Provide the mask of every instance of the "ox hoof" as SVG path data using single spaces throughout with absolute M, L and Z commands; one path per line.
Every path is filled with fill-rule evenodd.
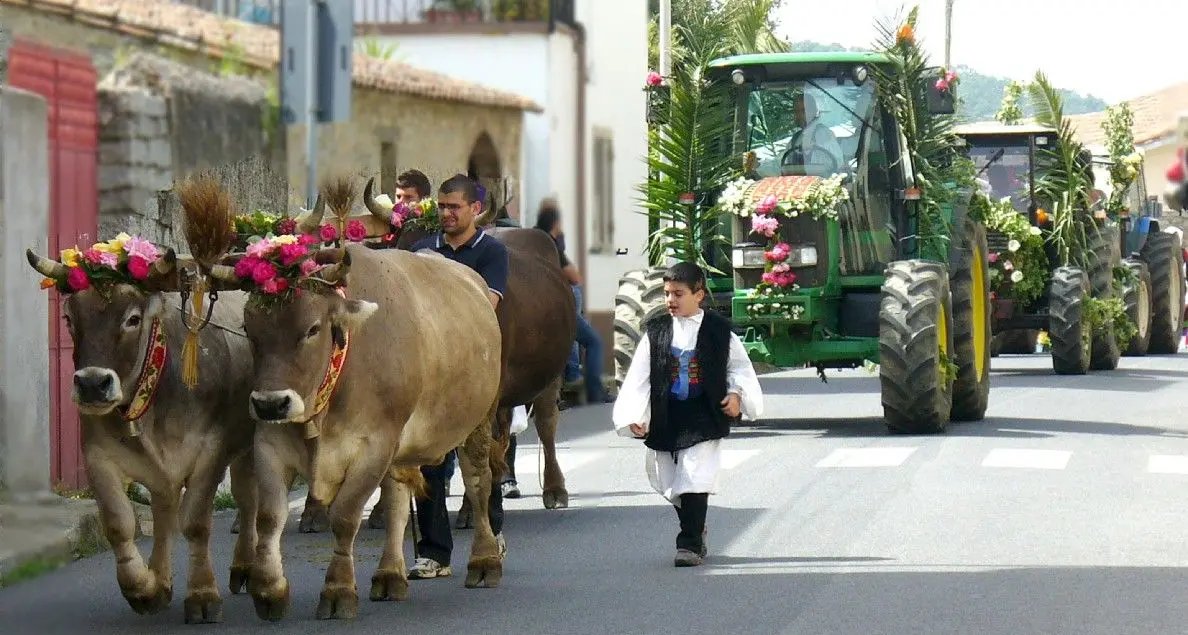
M 132 589 L 123 591 L 125 597 L 130 606 L 138 615 L 155 615 L 166 609 L 170 604 L 173 597 L 172 586 L 162 587 L 154 585 L 147 589 Z
M 210 624 L 223 622 L 223 602 L 216 591 L 192 592 L 184 601 L 185 624 Z
M 378 571 L 373 575 L 370 596 L 370 601 L 405 601 L 409 599 L 409 586 L 406 574 L 402 571 Z
M 253 601 L 257 615 L 260 619 L 273 622 L 283 619 L 288 613 L 291 601 L 290 594 L 290 589 L 287 581 L 282 579 L 279 584 L 279 589 L 267 592 L 256 590 L 252 591 Z
M 229 582 L 229 589 L 232 594 L 240 594 L 246 589 L 250 580 L 250 566 L 232 566 L 230 569 Z
M 558 490 L 543 491 L 542 496 L 543 504 L 546 509 L 564 509 L 569 507 L 569 497 L 568 492 L 563 488 Z
M 496 588 L 502 580 L 502 559 L 498 556 L 490 556 L 488 557 L 472 558 L 468 565 L 467 577 L 464 584 L 466 588 Z
M 367 522 L 367 526 L 371 529 L 381 530 L 386 529 L 387 522 L 386 515 L 384 508 L 377 504 L 373 509 L 368 518 Z
M 358 593 L 352 588 L 337 587 L 324 589 L 321 593 L 319 604 L 316 613 L 316 618 L 320 620 L 335 619 L 354 619 L 358 613 Z
M 464 500 L 457 514 L 455 525 L 456 529 L 473 529 L 473 512 L 468 500 L 464 499 Z
M 231 523 L 230 532 L 232 534 L 238 534 L 240 531 L 240 516 L 238 512 L 237 512 L 232 524 Z
M 326 508 L 319 508 L 315 510 L 307 509 L 302 515 L 299 524 L 298 529 L 300 533 L 324 533 L 328 531 L 330 525 Z

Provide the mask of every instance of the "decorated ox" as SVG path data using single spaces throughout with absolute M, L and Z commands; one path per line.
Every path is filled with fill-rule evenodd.
M 317 611 L 318 619 L 355 617 L 358 607 L 353 551 L 363 507 L 376 487 L 382 485 L 391 520 L 384 552 L 372 580 L 371 600 L 406 599 L 409 593 L 402 546 L 412 491 L 420 482 L 420 465 L 438 463 L 453 447 L 464 446 L 460 461 L 472 506 L 479 512 L 465 586 L 496 586 L 502 577 L 502 560 L 485 511 L 492 483 L 490 462 L 499 462 L 487 423 L 497 407 L 501 360 L 499 326 L 480 275 L 465 267 L 439 258 L 393 250 L 377 251 L 355 244 L 342 248 L 314 249 L 313 239 L 282 236 L 256 243 L 244 257 L 208 269 L 218 288 L 251 290 L 243 315 L 255 370 L 245 405 L 256 420 L 255 463 L 260 499 L 257 526 L 260 541 L 248 586 L 261 619 L 280 620 L 286 613 L 291 599 L 281 560 L 281 531 L 288 513 L 286 476 L 293 471 L 308 473 L 311 500 L 327 507 L 335 544 Z M 329 202 L 337 212 L 350 204 Z
M 46 278 L 43 287 L 54 286 L 66 296 L 63 313 L 74 347 L 73 399 L 81 415 L 84 464 L 98 505 L 103 532 L 115 551 L 117 580 L 125 599 L 138 614 L 156 614 L 172 603 L 172 539 L 179 525 L 190 546 L 190 567 L 183 615 L 187 623 L 214 623 L 222 620 L 222 600 L 216 586 L 210 551 L 212 515 L 216 490 L 230 466 L 232 493 L 249 528 L 237 537 L 230 573 L 230 591 L 238 594 L 246 584 L 255 548 L 256 491 L 250 453 L 254 425 L 245 407 L 250 377 L 250 353 L 241 328 L 245 293 L 223 294 L 210 316 L 209 327 L 197 336 L 197 366 L 206 378 L 191 389 L 183 380 L 183 342 L 189 334 L 179 294 L 162 291 L 179 288 L 174 251 L 161 253 L 148 241 L 123 235 L 85 251 L 65 250 L 58 262 L 27 252 L 28 263 Z M 129 480 L 143 484 L 150 492 L 154 528 L 153 547 L 147 566 L 136 545 L 136 515 L 125 492 Z
M 502 447 L 506 450 L 512 407 L 531 403 L 544 458 L 542 498 L 544 506 L 549 509 L 568 507 L 568 496 L 563 475 L 556 457 L 555 441 L 559 417 L 558 403 L 562 373 L 570 353 L 576 330 L 576 308 L 574 296 L 562 272 L 556 245 L 548 235 L 535 229 L 497 227 L 484 230 L 509 248 L 509 272 L 507 292 L 498 309 L 500 328 L 507 364 L 502 386 L 498 424 Z M 363 191 L 364 203 L 381 228 L 392 225 L 393 209 L 373 197 L 374 179 L 369 179 Z M 406 249 L 427 233 L 415 224 L 400 222 L 402 230 L 396 241 L 397 248 Z M 476 226 L 491 226 L 504 204 L 490 199 L 483 214 L 476 220 Z M 459 513 L 459 526 L 472 526 L 474 514 L 466 499 Z M 382 520 L 373 512 L 371 526 L 382 526 Z M 387 509 L 382 500 L 374 510 Z

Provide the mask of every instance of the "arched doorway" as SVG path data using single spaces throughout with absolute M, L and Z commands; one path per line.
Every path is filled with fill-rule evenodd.
M 489 198 L 484 204 L 506 205 L 502 171 L 498 152 L 492 139 L 488 133 L 482 132 L 472 148 L 468 161 L 468 176 L 479 181 L 486 189 Z

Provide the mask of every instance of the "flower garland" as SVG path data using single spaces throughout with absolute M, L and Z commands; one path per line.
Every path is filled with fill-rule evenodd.
M 162 257 L 163 251 L 146 239 L 121 232 L 111 240 L 94 244 L 88 249 L 79 251 L 78 246 L 60 251 L 60 262 L 68 268 L 66 274 L 59 278 L 45 278 L 41 283 L 42 290 L 52 287 L 65 294 L 82 291 L 95 286 L 106 288 L 116 284 L 136 284 L 148 279 L 152 265 Z
M 935 88 L 941 92 L 949 93 L 956 89 L 959 79 L 958 74 L 952 70 L 946 70 L 942 68 L 939 72 L 939 78 L 935 83 Z
M 1031 225 L 1026 216 L 1013 209 L 1009 196 L 995 202 L 978 193 L 984 212 L 983 220 L 988 230 L 1002 234 L 1007 238 L 1006 250 L 1000 251 L 991 251 L 988 256 L 991 291 L 993 296 L 1012 299 L 1023 309 L 1030 306 L 1043 295 L 1049 268 L 1042 230 L 1038 227 Z
M 780 217 L 796 218 L 803 214 L 809 215 L 815 220 L 838 220 L 838 204 L 849 199 L 849 193 L 843 185 L 844 174 L 837 174 L 823 180 L 818 177 L 786 177 L 809 183 L 802 196 L 791 196 L 781 199 L 772 193 L 757 199 L 752 194 L 754 188 L 759 182 L 743 176 L 729 183 L 719 197 L 717 205 L 721 212 L 751 219 L 751 232 L 766 238 L 765 269 L 760 282 L 752 292 L 754 297 L 778 295 L 798 288 L 795 283 L 796 277 L 787 261 L 792 249 L 790 245 L 782 241 L 779 234 Z M 797 318 L 803 308 L 799 306 L 790 307 L 774 303 L 749 305 L 748 310 L 755 315 L 774 315 Z
M 249 244 L 245 255 L 236 262 L 234 269 L 237 278 L 255 284 L 255 292 L 270 296 L 284 296 L 296 290 L 300 284 L 322 268 L 314 259 L 319 239 L 309 234 L 300 235 L 286 234 L 262 238 Z

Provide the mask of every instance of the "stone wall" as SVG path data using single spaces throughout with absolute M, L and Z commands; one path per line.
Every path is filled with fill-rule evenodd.
M 159 56 L 138 52 L 114 68 L 100 83 L 99 234 L 104 239 L 122 231 L 141 235 L 161 244 L 185 250 L 181 208 L 172 192 L 173 183 L 200 171 L 213 170 L 231 191 L 237 210 L 246 213 L 258 208 L 285 210 L 288 197 L 283 152 L 273 147 L 266 124 L 267 91 L 262 85 L 241 77 L 220 77 Z

